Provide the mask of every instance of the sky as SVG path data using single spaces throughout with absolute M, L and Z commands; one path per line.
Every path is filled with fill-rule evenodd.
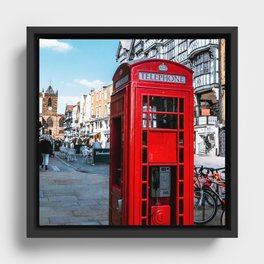
M 87 94 L 92 88 L 96 89 L 105 85 L 111 84 L 113 75 L 116 69 L 119 65 L 115 57 L 117 52 L 119 40 L 88 40 L 40 39 L 40 76 L 39 91 L 46 90 L 50 84 L 56 93 L 58 89 L 58 114 L 64 114 L 66 104 L 75 104 L 79 101 L 82 94 Z

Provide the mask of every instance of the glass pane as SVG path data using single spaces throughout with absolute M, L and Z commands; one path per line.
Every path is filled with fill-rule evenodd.
M 179 214 L 183 214 L 183 200 L 181 200 L 183 199 L 179 200 Z
M 147 96 L 143 96 L 143 112 L 146 111 L 147 111 L 147 105 L 148 97 Z
M 143 131 L 143 135 L 142 142 L 143 140 L 142 144 L 143 142 L 143 146 L 147 146 L 147 131 Z
M 147 127 L 147 114 L 143 113 L 142 123 L 143 121 L 142 125 L 144 129 L 145 128 Z
M 184 183 L 182 182 L 180 182 L 179 187 L 179 196 L 182 197 L 184 196 Z
M 147 148 L 143 148 L 142 151 L 142 163 L 147 163 Z
M 154 112 L 158 111 L 167 112 L 177 112 L 178 110 L 178 99 L 176 98 L 160 97 L 156 97 L 152 96 L 151 98 L 150 96 L 150 111 Z
M 146 216 L 146 202 L 142 202 L 142 216 Z
M 144 165 L 142 168 L 142 181 L 146 181 L 147 169 L 146 165 L 145 167 Z
M 179 175 L 179 179 L 182 180 L 184 179 L 184 169 L 183 165 L 180 165 L 179 170 L 180 168 Z
M 180 163 L 183 163 L 184 161 L 184 149 L 182 148 L 180 148 Z
M 146 184 L 142 184 L 142 198 L 146 198 L 146 193 L 147 185 Z
M 160 128 L 173 129 L 177 129 L 178 127 L 178 119 L 177 115 L 169 114 L 150 114 L 150 128 Z
M 179 219 L 179 225 L 183 225 L 183 216 L 180 216 Z
M 184 115 L 180 115 L 180 129 L 184 129 Z
M 180 112 L 183 113 L 184 111 L 184 99 L 182 98 L 180 98 Z
M 180 139 L 179 145 L 182 146 L 184 145 L 184 132 L 180 132 L 180 137 L 179 141 Z

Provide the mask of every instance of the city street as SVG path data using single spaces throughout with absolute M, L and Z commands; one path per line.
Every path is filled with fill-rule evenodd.
M 73 168 L 71 164 L 67 163 L 58 157 L 50 158 L 50 161 L 48 171 L 40 170 L 40 225 L 108 225 L 108 165 L 98 165 L 94 166 L 86 165 L 85 172 L 79 171 Z M 76 162 L 72 165 L 81 165 L 81 159 L 80 162 Z M 84 168 L 84 166 L 79 166 L 79 168 Z
M 98 164 L 92 166 L 83 161 L 83 158 L 77 155 L 77 161 L 68 162 L 57 152 L 54 158 L 50 158 L 48 172 L 40 168 L 40 225 L 108 225 L 109 187 L 109 164 Z M 210 167 L 224 167 L 224 158 L 218 157 L 208 157 L 195 155 L 195 165 L 198 166 L 202 165 Z M 208 225 L 219 225 L 220 221 L 221 209 L 219 209 L 215 218 Z

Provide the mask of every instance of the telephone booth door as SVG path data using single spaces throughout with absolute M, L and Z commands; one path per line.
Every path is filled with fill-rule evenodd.
M 109 220 L 112 225 L 122 225 L 122 213 L 124 198 L 124 178 L 123 180 L 124 172 L 123 174 L 125 161 L 124 158 L 124 123 L 125 117 L 124 113 L 125 109 L 124 107 L 125 101 L 125 93 L 123 92 L 119 94 L 119 95 L 112 99 L 111 106 L 111 114 L 110 125 L 112 134 L 110 143 L 111 155 L 115 159 L 111 158 L 110 169 L 110 183 Z
M 143 225 L 184 225 L 193 224 L 192 198 L 190 200 L 190 193 L 192 193 L 192 186 L 189 167 L 190 157 L 193 153 L 188 151 L 190 142 L 190 136 L 193 132 L 187 119 L 191 116 L 192 107 L 190 103 L 193 99 L 190 93 L 179 91 L 156 89 L 136 88 L 136 107 L 137 111 L 136 118 L 136 139 L 136 153 L 142 153 L 136 157 L 137 171 L 141 172 L 141 177 L 137 177 L 137 181 L 136 185 L 141 198 L 140 205 L 141 210 L 139 223 Z

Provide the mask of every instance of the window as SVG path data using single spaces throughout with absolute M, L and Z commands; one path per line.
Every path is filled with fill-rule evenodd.
M 177 129 L 178 127 L 178 117 L 177 115 L 159 114 L 150 114 L 150 128 L 160 128 L 173 129 Z
M 154 112 L 158 111 L 167 112 L 177 112 L 178 106 L 177 102 L 177 98 L 176 98 L 156 97 L 152 96 L 150 98 L 150 111 Z
M 173 40 L 169 42 L 164 46 L 164 58 L 170 60 L 174 58 L 175 56 L 175 41 Z
M 203 53 L 195 57 L 194 62 L 193 60 L 194 70 L 194 75 L 195 77 L 201 75 L 207 74 L 211 72 L 210 65 L 210 57 L 208 52 Z
M 50 116 L 47 120 L 47 123 L 48 127 L 53 127 L 53 121 L 51 117 Z
M 64 119 L 62 118 L 60 118 L 59 123 L 59 127 L 63 127 Z
M 48 100 L 48 107 L 52 107 L 52 101 L 50 97 Z
M 184 129 L 184 120 L 183 116 L 184 110 L 184 99 L 182 98 L 169 97 L 151 96 L 143 96 L 142 105 L 142 128 L 152 128 L 175 129 Z M 145 141 L 145 137 L 143 137 L 143 142 Z

